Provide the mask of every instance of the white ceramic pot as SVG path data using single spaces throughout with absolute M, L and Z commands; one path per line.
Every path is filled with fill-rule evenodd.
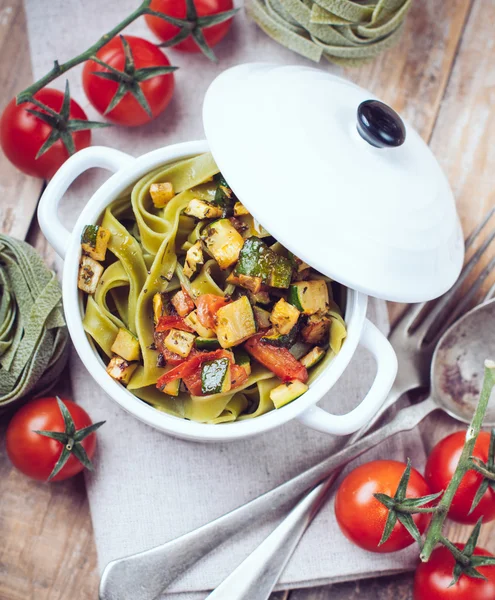
M 135 396 L 106 373 L 104 364 L 86 335 L 82 323 L 83 309 L 82 296 L 77 287 L 78 268 L 81 254 L 80 237 L 85 225 L 97 222 L 105 209 L 119 194 L 147 173 L 162 165 L 208 151 L 207 141 L 195 141 L 169 146 L 146 154 L 136 159 L 119 151 L 104 147 L 92 147 L 78 152 L 65 163 L 50 182 L 41 198 L 38 214 L 41 229 L 52 246 L 65 261 L 63 275 L 63 297 L 65 314 L 70 334 L 76 350 L 88 371 L 105 392 L 125 410 L 140 420 L 159 430 L 184 439 L 199 441 L 225 441 L 243 438 L 262 433 L 296 418 L 310 427 L 329 434 L 344 435 L 355 431 L 368 422 L 382 404 L 394 381 L 397 369 L 397 359 L 389 342 L 377 328 L 366 319 L 367 295 L 349 288 L 345 312 L 348 334 L 342 349 L 304 395 L 284 407 L 253 419 L 217 425 L 203 424 L 178 418 L 158 411 Z M 358 406 L 345 415 L 334 415 L 316 406 L 319 400 L 329 391 L 345 370 L 359 344 L 368 349 L 375 358 L 377 365 L 376 377 L 368 393 Z M 57 217 L 58 206 L 69 185 L 83 172 L 96 166 L 115 172 L 98 190 L 84 207 L 72 232 L 67 231 Z

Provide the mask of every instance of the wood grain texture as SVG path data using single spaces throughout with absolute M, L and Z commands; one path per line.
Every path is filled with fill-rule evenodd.
M 0 73 L 0 105 L 1 111 L 18 91 L 22 89 L 32 81 L 24 13 L 22 0 L 0 0 L 0 53 L 1 58 Z M 0 153 L 0 230 L 20 239 L 25 238 L 34 214 L 43 183 L 40 179 L 21 176 L 6 158 L 3 153 Z
M 487 209 L 495 204 L 495 150 L 492 141 L 495 135 L 494 90 L 495 49 L 493 44 L 494 0 L 450 0 L 415 0 L 400 45 L 359 70 L 346 70 L 346 76 L 371 90 L 402 113 L 431 145 L 446 170 L 454 189 L 465 231 L 469 231 Z M 2 447 L 0 455 L 0 594 L 1 600 L 60 600 L 70 598 L 77 600 L 94 600 L 97 595 L 98 580 L 95 549 L 82 476 L 70 482 L 48 485 L 32 482 L 12 470 Z M 21 176 L 0 154 L 0 165 L 2 200 L 0 204 L 0 231 L 24 238 L 29 228 L 28 239 L 42 254 L 50 265 L 54 265 L 54 255 L 35 223 L 30 227 L 31 218 L 40 192 L 40 181 Z M 4 106 L 11 97 L 28 83 L 31 77 L 22 0 L 0 0 L 0 46 L 3 52 L 0 67 L 0 106 Z M 273 594 L 271 600 L 353 600 L 359 598 L 387 600 L 411 600 L 411 575 L 404 576 L 341 584 L 321 588 Z M 453 427 L 452 419 L 434 415 L 425 429 L 428 447 Z M 486 526 L 480 541 L 495 552 L 495 528 Z M 467 529 L 450 525 L 449 537 L 461 541 L 467 537 Z M 3 439 L 7 418 L 2 416 L 0 439 Z M 401 308 L 391 306 L 392 318 Z

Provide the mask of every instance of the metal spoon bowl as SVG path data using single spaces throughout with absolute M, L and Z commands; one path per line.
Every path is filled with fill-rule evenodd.
M 387 424 L 359 440 L 357 433 L 348 445 L 335 454 L 270 491 L 207 524 L 176 539 L 144 552 L 113 561 L 105 568 L 100 585 L 100 600 L 154 600 L 170 583 L 204 556 L 249 525 L 260 515 L 272 513 L 283 506 L 292 506 L 307 490 L 312 490 L 310 500 L 307 496 L 278 527 L 270 537 L 233 572 L 237 575 L 228 577 L 211 595 L 211 599 L 246 600 L 266 600 L 278 577 L 300 538 L 326 497 L 331 487 L 328 480 L 337 476 L 331 472 L 343 467 L 357 457 L 397 433 L 412 429 L 434 410 L 439 409 L 464 422 L 470 422 L 479 395 L 485 358 L 495 355 L 495 299 L 473 309 L 450 327 L 440 339 L 432 359 L 431 374 L 432 388 L 430 398 L 402 410 Z M 495 425 L 495 404 L 491 398 L 485 425 Z

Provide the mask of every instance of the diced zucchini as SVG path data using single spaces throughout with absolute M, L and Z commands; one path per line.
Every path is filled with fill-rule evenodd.
M 316 313 L 326 313 L 329 309 L 329 297 L 327 283 L 323 280 L 312 280 L 308 281 L 303 281 L 292 284 L 289 289 L 289 296 L 287 300 L 306 315 L 312 315 Z
M 300 359 L 301 364 L 308 369 L 314 366 L 322 360 L 326 353 L 324 349 L 320 347 L 315 346 L 311 351 Z
M 281 298 L 275 305 L 270 316 L 270 320 L 279 334 L 284 335 L 288 334 L 295 326 L 299 318 L 300 312 L 296 307 L 291 304 L 287 303 L 285 299 Z
M 243 367 L 248 375 L 248 377 L 251 373 L 251 360 L 249 355 L 246 351 L 241 348 L 236 348 L 234 352 L 235 363 L 238 365 Z
M 215 338 L 211 338 L 195 337 L 195 347 L 199 350 L 215 350 L 221 348 L 219 341 Z
M 138 362 L 130 363 L 124 359 L 118 356 L 114 356 L 110 361 L 105 371 L 114 379 L 125 385 L 129 383 L 131 377 L 138 365 Z
M 278 347 L 290 348 L 296 341 L 299 327 L 294 326 L 292 330 L 288 333 L 283 335 L 276 330 L 271 330 L 267 335 L 262 337 L 261 340 L 262 342 Z
M 208 250 L 222 269 L 228 268 L 238 260 L 240 251 L 245 241 L 228 219 L 221 219 L 211 224 L 206 228 L 206 232 L 204 240 Z
M 181 380 L 182 379 L 178 378 L 166 384 L 161 390 L 164 393 L 171 396 L 177 396 L 179 395 Z
M 140 346 L 138 338 L 126 329 L 120 328 L 116 338 L 111 348 L 111 351 L 121 357 L 128 361 L 137 361 L 140 357 Z
M 170 351 L 184 358 L 186 358 L 190 353 L 194 344 L 195 336 L 194 334 L 184 331 L 176 329 L 171 329 L 164 341 L 165 347 Z
M 226 282 L 235 285 L 240 286 L 248 290 L 254 294 L 256 294 L 260 292 L 262 284 L 262 281 L 260 277 L 253 277 L 241 274 L 236 274 L 234 270 L 226 280 Z
M 78 279 L 78 288 L 87 293 L 88 294 L 94 294 L 104 269 L 101 264 L 87 255 L 82 255 L 80 265 Z
M 201 380 L 202 392 L 204 395 L 221 393 L 229 391 L 231 386 L 230 361 L 228 358 L 221 358 L 216 360 L 204 362 L 201 369 Z
M 328 337 L 330 326 L 330 319 L 325 316 L 321 317 L 317 315 L 312 315 L 308 320 L 306 324 L 302 329 L 301 334 L 302 339 L 307 343 L 314 345 L 320 344 L 326 341 Z
M 270 319 L 271 313 L 263 308 L 254 305 L 253 310 L 258 329 L 265 329 L 271 327 L 271 323 Z
M 188 205 L 184 211 L 185 214 L 199 219 L 210 219 L 217 218 L 222 216 L 222 211 L 221 207 L 212 204 L 202 200 L 194 199 L 188 203 Z
M 237 201 L 234 206 L 234 216 L 243 216 L 251 214 L 249 212 L 244 206 L 241 202 Z
M 216 334 L 214 330 L 204 327 L 199 321 L 196 310 L 192 311 L 185 319 L 185 323 L 192 329 L 202 338 L 215 338 Z
M 175 309 L 178 315 L 182 317 L 186 317 L 189 313 L 193 311 L 195 307 L 194 303 L 189 295 L 185 290 L 181 289 L 172 297 L 171 302 Z
M 169 297 L 167 293 L 161 292 L 156 292 L 153 297 L 153 309 L 154 321 L 156 325 L 160 318 L 169 314 Z
M 105 260 L 106 252 L 109 240 L 110 240 L 111 234 L 109 230 L 96 225 L 87 225 L 83 231 L 81 239 L 81 245 L 83 250 L 93 259 L 99 261 Z
M 300 360 L 303 356 L 307 354 L 310 348 L 310 345 L 299 341 L 289 348 L 290 353 L 298 360 Z
M 299 380 L 294 380 L 282 384 L 274 388 L 270 392 L 270 398 L 277 409 L 291 402 L 299 397 L 308 390 L 308 386 Z
M 216 314 L 216 333 L 222 348 L 229 348 L 238 345 L 256 333 L 256 324 L 252 307 L 247 297 L 244 296 L 239 299 L 224 306 L 219 309 Z
M 250 237 L 245 242 L 240 254 L 238 263 L 236 267 L 236 275 L 242 274 L 254 277 L 260 277 L 264 283 L 273 287 L 282 288 L 288 288 L 290 284 L 292 276 L 292 265 L 290 260 L 276 253 L 270 248 L 260 239 L 256 237 Z
M 173 184 L 169 182 L 165 182 L 163 183 L 152 183 L 150 187 L 150 193 L 153 203 L 156 208 L 163 208 L 169 202 L 173 199 L 175 195 L 174 191 Z
M 197 266 L 204 263 L 204 257 L 201 242 L 202 241 L 198 240 L 187 250 L 183 271 L 185 276 L 189 278 L 196 272 Z

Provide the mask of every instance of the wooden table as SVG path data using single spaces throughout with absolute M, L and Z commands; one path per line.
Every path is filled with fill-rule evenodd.
M 349 78 L 372 90 L 404 115 L 430 144 L 446 172 L 454 190 L 465 232 L 469 232 L 491 206 L 495 205 L 495 109 L 495 46 L 492 41 L 495 22 L 495 0 L 416 0 L 400 45 L 365 67 L 347 72 Z M 67 482 L 49 485 L 32 482 L 12 469 L 2 446 L 0 461 L 0 600 L 68 600 L 93 600 L 97 597 L 98 577 L 89 511 L 82 476 Z M 18 237 L 26 237 L 41 252 L 49 264 L 53 263 L 54 254 L 31 217 L 42 187 L 42 182 L 22 176 L 0 155 L 0 230 Z M 31 81 L 28 47 L 22 0 L 0 0 L 0 108 Z M 273 600 L 351 600 L 355 598 L 402 600 L 411 599 L 411 575 L 275 594 Z M 428 420 L 425 442 L 428 448 L 449 431 L 460 427 L 448 418 L 435 415 Z M 480 544 L 495 552 L 495 524 L 484 526 Z M 451 540 L 465 541 L 468 529 L 451 524 L 448 533 Z M 4 437 L 8 415 L 2 415 L 0 423 L 0 440 Z M 401 308 L 390 306 L 392 320 Z

